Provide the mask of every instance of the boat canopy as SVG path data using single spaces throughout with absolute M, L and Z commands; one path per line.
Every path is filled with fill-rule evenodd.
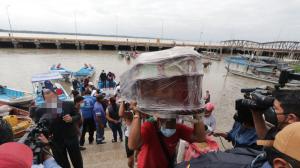
M 82 68 L 78 71 L 74 73 L 74 76 L 78 77 L 81 76 L 86 76 L 90 75 L 94 72 L 94 68 L 89 68 L 91 67 L 87 68 L 83 67 L 85 68 Z
M 47 72 L 49 73 L 45 73 L 37 74 L 32 76 L 32 80 L 33 84 L 34 82 L 38 82 L 48 80 L 50 80 L 63 79 L 62 75 L 60 73 L 56 72 Z

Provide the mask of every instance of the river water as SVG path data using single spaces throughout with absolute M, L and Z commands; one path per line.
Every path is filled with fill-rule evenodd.
M 13 88 L 30 92 L 32 91 L 31 78 L 32 74 L 47 72 L 50 66 L 54 64 L 61 63 L 64 67 L 73 71 L 78 70 L 82 67 L 84 63 L 89 63 L 96 67 L 97 72 L 95 78 L 97 78 L 102 70 L 111 71 L 116 74 L 117 78 L 125 71 L 131 67 L 133 61 L 129 62 L 118 56 L 117 51 L 98 51 L 76 50 L 54 50 L 56 49 L 49 50 L 43 49 L 39 50 L 35 49 L 0 49 L 0 85 L 6 85 Z M 226 75 L 225 65 L 223 61 L 219 62 L 212 61 L 212 65 L 208 68 L 204 69 L 203 94 L 205 90 L 210 90 L 211 94 L 211 100 L 216 106 L 214 113 L 217 120 L 217 130 L 227 131 L 231 128 L 233 121 L 232 117 L 234 113 L 234 103 L 235 99 L 243 96 L 240 92 L 240 88 L 255 87 L 267 84 L 258 81 L 230 75 Z

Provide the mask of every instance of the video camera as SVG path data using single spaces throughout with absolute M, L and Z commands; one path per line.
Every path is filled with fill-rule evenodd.
M 273 120 L 276 116 L 275 112 L 273 108 L 271 108 L 275 99 L 272 94 L 275 91 L 285 87 L 287 83 L 288 83 L 293 80 L 297 80 L 300 81 L 300 74 L 298 73 L 294 73 L 294 71 L 290 69 L 285 69 L 287 70 L 282 70 L 279 79 L 278 84 L 275 84 L 274 88 L 270 87 L 260 88 L 253 88 L 241 89 L 241 93 L 244 93 L 244 99 L 237 100 L 236 103 L 236 110 L 239 111 L 247 111 L 247 113 L 251 112 L 251 110 L 263 112 L 267 121 L 272 124 L 276 124 Z M 240 113 L 240 115 L 245 115 L 241 113 Z
M 19 142 L 23 143 L 32 149 L 33 155 L 33 164 L 38 164 L 43 163 L 43 156 L 44 152 L 49 152 L 44 149 L 45 148 L 45 144 L 44 144 L 40 141 L 38 137 L 42 134 L 50 141 L 49 138 L 50 132 L 49 128 L 50 124 L 49 120 L 45 119 L 41 119 L 36 125 L 36 126 L 31 129 L 27 134 L 25 134 Z

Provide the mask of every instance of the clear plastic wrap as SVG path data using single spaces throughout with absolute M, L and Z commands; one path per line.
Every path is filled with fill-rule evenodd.
M 175 48 L 154 52 L 142 53 L 137 59 L 136 64 L 130 69 L 121 75 L 120 79 L 121 91 L 121 96 L 125 101 L 136 100 L 140 111 L 147 114 L 165 116 L 191 114 L 192 112 L 201 108 L 202 86 L 202 81 L 203 75 L 202 70 L 201 57 L 199 53 L 195 51 L 193 47 L 173 47 Z

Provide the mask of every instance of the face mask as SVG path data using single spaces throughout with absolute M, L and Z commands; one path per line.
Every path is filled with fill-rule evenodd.
M 161 127 L 161 128 L 160 130 L 162 134 L 166 137 L 170 137 L 176 133 L 176 129 L 168 129 Z
M 84 103 L 81 103 L 80 106 L 80 108 L 83 108 L 84 107 Z

